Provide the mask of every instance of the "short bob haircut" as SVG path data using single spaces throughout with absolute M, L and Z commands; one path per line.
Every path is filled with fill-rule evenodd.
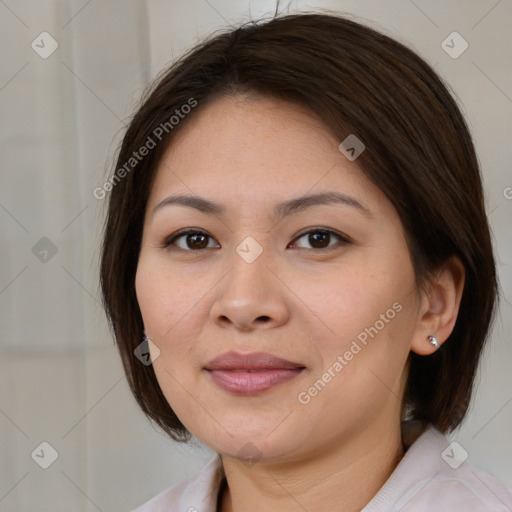
M 350 134 L 355 134 L 367 148 L 357 159 L 360 169 L 392 202 L 404 227 L 419 291 L 450 257 L 456 254 L 465 266 L 466 278 L 457 321 L 452 332 L 440 349 L 428 357 L 410 353 L 408 378 L 403 401 L 403 419 L 416 419 L 430 422 L 444 433 L 458 427 L 467 413 L 479 358 L 490 331 L 499 294 L 491 237 L 485 209 L 481 175 L 472 139 L 464 118 L 447 87 L 427 63 L 401 43 L 366 26 L 329 11 L 275 16 L 269 20 L 248 22 L 235 29 L 219 32 L 197 45 L 149 84 L 119 146 L 115 172 L 111 177 L 110 196 L 102 244 L 100 277 L 103 303 L 131 390 L 144 413 L 176 441 L 189 441 L 192 436 L 176 416 L 160 389 L 152 365 L 142 364 L 133 353 L 141 341 L 144 327 L 134 288 L 147 199 L 160 159 L 178 130 L 206 103 L 227 95 L 245 94 L 268 97 L 307 106 L 341 142 Z M 156 143 L 153 148 L 138 154 L 143 146 L 149 147 L 149 137 Z

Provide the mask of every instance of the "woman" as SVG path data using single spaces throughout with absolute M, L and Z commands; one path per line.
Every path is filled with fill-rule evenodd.
M 217 453 L 201 471 L 138 508 L 136 512 L 164 510 L 241 512 L 255 510 L 432 511 L 511 511 L 512 496 L 506 487 L 465 461 L 468 453 L 442 435 L 458 427 L 466 414 L 478 361 L 495 311 L 498 286 L 479 168 L 470 134 L 461 113 L 443 83 L 423 60 L 399 43 L 351 20 L 328 14 L 302 14 L 275 18 L 265 23 L 253 23 L 216 36 L 197 46 L 158 78 L 144 98 L 124 137 L 113 178 L 102 252 L 101 281 L 105 305 L 132 391 L 143 411 L 175 440 L 186 441 L 193 435 Z

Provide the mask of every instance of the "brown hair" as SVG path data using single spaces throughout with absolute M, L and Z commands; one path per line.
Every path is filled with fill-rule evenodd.
M 191 436 L 172 410 L 159 387 L 152 365 L 143 365 L 133 354 L 142 339 L 143 322 L 135 293 L 135 279 L 147 199 L 158 162 L 175 134 L 206 103 L 226 94 L 255 93 L 308 106 L 341 141 L 353 133 L 367 146 L 357 161 L 362 171 L 391 201 L 403 222 L 419 289 L 451 255 L 458 255 L 466 268 L 466 279 L 457 320 L 452 333 L 440 349 L 431 356 L 410 355 L 410 367 L 403 404 L 410 417 L 428 421 L 444 432 L 458 427 L 467 412 L 479 358 L 493 320 L 498 289 L 490 232 L 485 210 L 480 172 L 471 136 L 460 111 L 443 82 L 426 62 L 400 43 L 368 27 L 338 15 L 310 13 L 275 17 L 265 22 L 249 22 L 236 29 L 217 34 L 200 43 L 159 76 L 147 90 L 125 133 L 117 158 L 116 169 L 126 169 L 111 188 L 101 256 L 101 283 L 104 305 L 131 389 L 143 412 L 175 440 L 187 440 Z M 142 159 L 132 157 L 163 126 L 167 127 L 160 141 Z M 175 126 L 169 123 L 170 115 L 195 101 L 197 106 Z

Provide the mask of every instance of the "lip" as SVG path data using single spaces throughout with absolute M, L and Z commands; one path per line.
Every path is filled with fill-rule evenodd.
M 277 357 L 267 353 L 258 352 L 245 354 L 234 352 L 229 352 L 215 358 L 205 365 L 205 369 L 211 376 L 214 383 L 225 390 L 238 395 L 254 395 L 262 393 L 280 384 L 290 381 L 301 373 L 305 369 L 304 365 Z

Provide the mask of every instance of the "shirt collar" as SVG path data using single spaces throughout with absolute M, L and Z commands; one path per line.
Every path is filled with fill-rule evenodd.
M 219 491 L 225 480 L 225 475 L 220 454 L 216 453 L 212 459 L 204 466 L 194 479 L 191 479 L 181 495 L 178 510 L 194 512 L 215 512 L 217 509 L 217 502 L 219 495 Z
M 385 484 L 361 512 L 374 512 L 386 510 L 403 497 L 404 489 L 410 485 L 410 475 L 412 471 L 419 481 L 427 481 L 439 471 L 439 457 L 431 455 L 440 453 L 447 446 L 447 440 L 445 436 L 430 424 L 414 421 L 402 423 L 402 437 L 406 453 Z M 220 454 L 216 453 L 213 457 L 202 469 L 195 478 L 190 480 L 181 496 L 179 504 L 179 510 L 195 512 L 216 512 L 220 490 L 226 482 L 226 478 Z M 418 467 L 418 460 L 422 461 L 421 468 Z

